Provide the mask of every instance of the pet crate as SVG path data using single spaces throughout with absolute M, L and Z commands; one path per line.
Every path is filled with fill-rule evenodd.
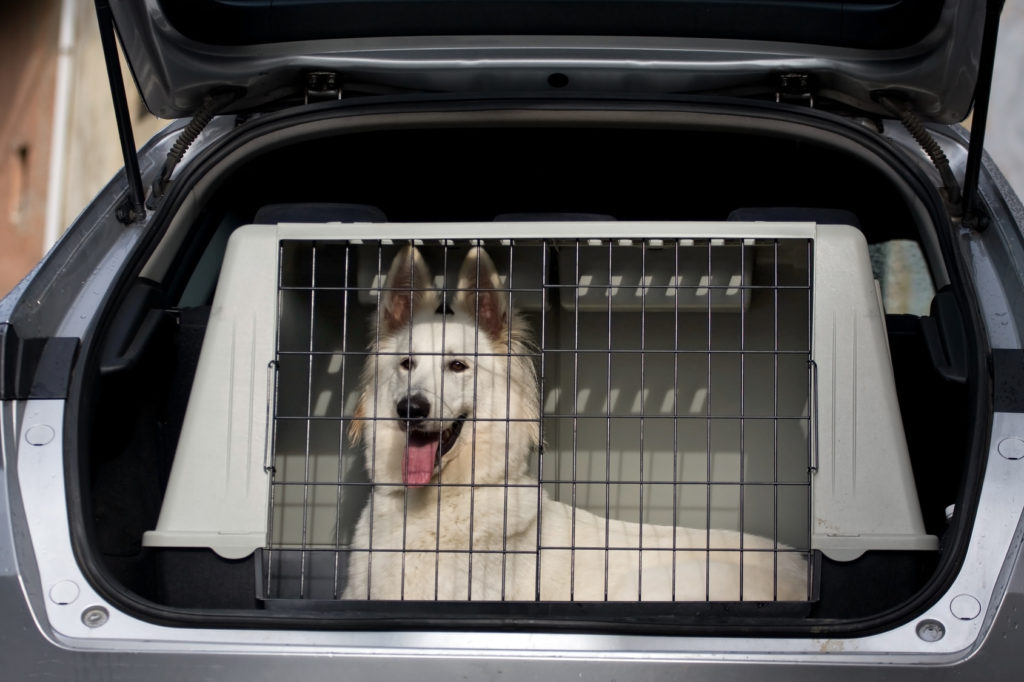
M 522 315 L 533 336 L 528 359 L 538 376 L 538 446 L 529 459 L 535 499 L 543 497 L 601 519 L 699 529 L 728 529 L 768 539 L 765 545 L 660 549 L 685 561 L 694 551 L 707 559 L 717 551 L 808 556 L 817 551 L 837 561 L 853 560 L 868 550 L 934 550 L 938 541 L 923 530 L 894 388 L 881 306 L 862 235 L 853 227 L 804 223 L 563 223 L 415 224 L 301 224 L 240 227 L 230 239 L 158 526 L 143 537 L 147 547 L 207 547 L 228 559 L 260 553 L 260 597 L 267 599 L 341 599 L 352 561 L 374 562 L 374 552 L 399 552 L 393 547 L 352 545 L 358 518 L 385 482 L 371 480 L 366 443 L 354 445 L 346 435 L 375 355 L 369 349 L 392 260 L 404 245 L 415 245 L 432 272 L 442 320 L 455 293 L 460 263 L 473 244 L 484 247 L 500 274 L 499 292 Z M 591 558 L 631 549 L 643 574 L 645 533 L 638 533 L 635 547 L 572 547 L 572 537 L 547 546 L 539 529 L 535 546 L 520 553 L 575 552 Z M 462 553 L 470 565 L 488 558 L 470 546 Z M 438 546 L 435 562 L 449 559 Z

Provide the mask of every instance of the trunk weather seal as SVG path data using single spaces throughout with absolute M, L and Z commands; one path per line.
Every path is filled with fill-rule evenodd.
M 973 421 L 967 468 L 958 507 L 970 511 L 960 516 L 934 576 L 915 597 L 884 612 L 850 620 L 826 619 L 778 620 L 738 618 L 727 609 L 708 608 L 684 622 L 633 622 L 629 615 L 613 607 L 591 621 L 573 619 L 582 609 L 573 604 L 529 604 L 522 613 L 479 617 L 438 618 L 436 605 L 416 618 L 404 613 L 400 629 L 456 629 L 469 627 L 498 630 L 527 629 L 538 631 L 607 632 L 681 635 L 793 637 L 818 636 L 862 636 L 886 630 L 909 621 L 935 602 L 954 580 L 964 557 L 984 468 L 983 453 L 989 421 L 987 354 L 976 332 L 980 327 L 977 308 L 968 294 L 971 285 L 960 276 L 965 267 L 937 192 L 921 170 L 880 139 L 854 124 L 799 107 L 755 106 L 748 101 L 737 101 L 732 108 L 710 99 L 681 97 L 656 102 L 616 100 L 617 109 L 625 114 L 646 111 L 735 114 L 736 103 L 748 108 L 746 116 L 791 123 L 797 116 L 806 127 L 857 140 L 867 153 L 888 161 L 886 166 L 898 170 L 911 191 L 922 198 L 937 229 L 953 290 L 972 324 L 968 338 L 969 357 L 974 358 L 968 378 Z M 182 609 L 154 603 L 128 592 L 111 578 L 90 545 L 81 485 L 80 452 L 89 450 L 84 431 L 74 427 L 86 406 L 79 396 L 96 373 L 88 369 L 99 360 L 101 323 L 83 341 L 84 362 L 75 363 L 66 416 L 68 507 L 73 549 L 83 571 L 98 592 L 115 605 L 145 620 L 176 627 L 280 628 L 294 626 L 316 629 L 394 629 L 395 617 L 379 618 L 365 612 L 359 619 L 325 618 L 323 613 Z M 196 181 L 238 148 L 272 131 L 337 117 L 340 110 L 350 110 L 353 116 L 378 113 L 505 111 L 512 109 L 591 111 L 596 105 L 607 111 L 612 102 L 574 99 L 504 99 L 483 104 L 454 97 L 416 98 L 405 106 L 344 102 L 306 107 L 297 118 L 293 112 L 271 114 L 244 127 L 228 139 L 222 139 L 187 166 L 150 223 L 162 226 L 143 239 L 130 265 L 124 268 L 119 290 L 129 283 L 146 256 L 151 253 L 175 208 Z

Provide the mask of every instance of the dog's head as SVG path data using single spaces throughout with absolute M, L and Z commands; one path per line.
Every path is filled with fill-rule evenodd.
M 351 433 L 364 441 L 371 478 L 387 492 L 439 482 L 446 484 L 495 484 L 525 472 L 528 455 L 535 449 L 539 430 L 539 393 L 524 323 L 509 305 L 509 290 L 501 290 L 500 278 L 490 257 L 480 247 L 471 249 L 460 268 L 456 293 L 450 297 L 433 288 L 428 267 L 416 247 L 406 247 L 393 259 L 375 316 L 371 351 L 363 375 L 364 387 Z

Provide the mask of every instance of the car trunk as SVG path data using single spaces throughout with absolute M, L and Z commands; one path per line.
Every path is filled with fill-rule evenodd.
M 785 113 L 705 102 L 671 106 L 516 103 L 503 109 L 453 103 L 335 117 L 328 106 L 308 114 L 257 117 L 182 170 L 159 218 L 165 230 L 118 297 L 91 350 L 97 370 L 84 386 L 79 473 L 86 534 L 83 548 L 99 576 L 140 608 L 165 619 L 207 617 L 238 623 L 303 615 L 331 622 L 399 619 L 436 625 L 532 623 L 541 627 L 630 627 L 703 628 L 710 609 L 716 627 L 775 627 L 861 621 L 905 608 L 956 558 L 928 548 L 875 546 L 847 555 L 814 547 L 809 532 L 779 538 L 808 551 L 813 587 L 798 605 L 775 603 L 753 609 L 731 604 L 588 604 L 574 612 L 563 604 L 406 604 L 386 606 L 337 599 L 339 588 L 304 593 L 296 581 L 270 584 L 266 571 L 288 565 L 305 581 L 312 565 L 339 559 L 299 551 L 286 561 L 269 553 L 288 544 L 270 530 L 263 548 L 238 559 L 202 546 L 159 546 L 143 542 L 144 534 L 157 528 L 179 446 L 216 293 L 226 280 L 222 263 L 228 236 L 241 226 L 255 224 L 362 222 L 360 240 L 375 235 L 368 223 L 399 223 L 433 241 L 448 238 L 444 225 L 470 223 L 498 253 L 523 225 L 565 222 L 574 234 L 548 246 L 568 254 L 567 239 L 590 240 L 587 223 L 601 224 L 601 235 L 615 234 L 613 223 L 699 223 L 706 227 L 684 244 L 718 260 L 719 246 L 753 254 L 777 223 L 848 224 L 865 236 L 885 306 L 885 341 L 877 350 L 900 403 L 894 429 L 905 434 L 909 495 L 920 508 L 921 533 L 950 548 L 959 526 L 949 507 L 962 501 L 972 427 L 962 341 L 967 335 L 942 249 L 949 225 L 924 166 L 883 143 L 876 130 L 795 108 Z M 671 338 L 676 313 L 633 287 L 644 306 L 621 309 L 580 307 L 579 278 L 573 304 L 525 306 L 535 327 L 562 325 L 561 339 L 590 334 L 625 323 L 653 331 L 642 346 L 626 344 L 615 351 L 648 350 Z M 577 442 L 573 426 L 545 421 L 546 452 L 570 453 L 540 467 L 550 492 L 566 502 L 606 511 L 604 463 L 576 479 L 575 455 L 614 449 L 604 432 L 613 422 L 603 419 L 595 442 Z M 693 394 L 679 391 L 679 381 L 648 384 L 600 372 L 585 361 L 574 371 L 550 364 L 548 381 L 578 394 L 579 383 L 630 394 L 656 388 L 689 404 Z M 811 452 L 801 466 L 803 486 L 777 496 L 768 508 L 795 504 L 809 527 L 816 466 Z M 366 298 L 343 317 L 354 321 L 343 341 L 350 347 L 365 341 L 364 319 L 376 309 L 374 298 Z M 808 373 L 807 341 L 796 377 L 806 388 L 797 402 L 813 405 L 818 378 Z M 774 323 L 809 338 L 806 296 L 800 314 L 780 317 L 775 303 Z M 341 246 L 359 244 L 363 260 L 390 260 L 362 241 L 353 242 L 337 224 Z M 748 231 L 734 242 L 711 242 L 730 220 Z M 664 433 L 641 448 L 681 451 Z M 813 407 L 797 415 L 808 433 L 816 433 Z M 757 315 L 736 310 L 715 310 L 715 321 Z M 324 241 L 304 237 L 283 248 L 314 248 Z M 764 435 L 750 418 L 743 420 L 751 442 Z M 247 374 L 249 382 L 267 382 L 265 364 Z M 708 501 L 705 519 L 735 525 L 729 514 L 715 516 Z M 624 274 L 642 282 L 646 272 L 633 263 Z M 665 245 L 640 238 L 646 255 Z M 524 272 L 541 256 L 521 255 Z M 631 247 L 631 231 L 610 240 Z M 710 444 L 705 489 L 713 483 Z M 745 259 L 733 265 L 743 287 Z M 711 320 L 711 303 L 692 320 Z M 260 275 L 275 281 L 287 276 L 273 269 Z M 801 447 L 809 453 L 814 438 L 805 434 Z M 709 359 L 700 371 L 720 372 Z M 339 408 L 337 428 L 350 419 Z M 285 331 L 300 323 L 282 317 Z M 759 254 L 752 267 L 773 261 Z M 648 493 L 646 510 L 660 499 Z M 301 379 L 314 391 L 309 371 Z M 770 536 L 771 523 L 757 531 Z

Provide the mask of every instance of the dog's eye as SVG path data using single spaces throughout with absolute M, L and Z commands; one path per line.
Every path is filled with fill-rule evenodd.
M 407 357 L 403 359 L 400 363 L 400 367 L 405 370 L 411 370 L 414 365 L 412 359 Z
M 448 365 L 448 369 L 453 372 L 458 373 L 462 372 L 468 369 L 468 365 L 460 360 L 452 360 Z

